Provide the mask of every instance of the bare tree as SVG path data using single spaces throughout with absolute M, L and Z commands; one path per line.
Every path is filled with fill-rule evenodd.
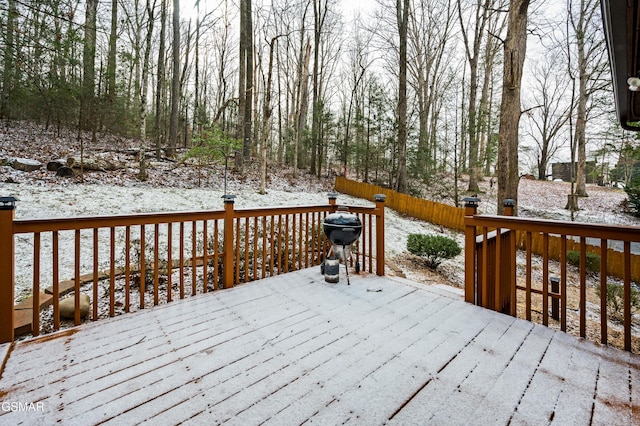
M 178 136 L 178 124 L 180 109 L 180 77 L 181 79 L 180 67 L 180 0 L 173 0 L 173 55 L 172 62 L 173 70 L 171 92 L 171 107 L 169 133 L 169 139 L 166 154 L 170 157 L 174 156 L 176 152 Z
M 87 0 L 86 6 L 85 25 L 85 34 L 83 56 L 83 80 L 82 103 L 80 114 L 80 129 L 93 129 L 93 123 L 95 88 L 95 67 L 96 45 L 97 10 L 98 4 L 98 0 Z
M 144 145 L 146 141 L 146 129 L 147 107 L 147 99 L 149 80 L 150 57 L 152 45 L 152 35 L 155 22 L 154 17 L 154 13 L 156 6 L 156 1 L 147 0 L 146 4 L 147 22 L 147 26 L 145 42 L 145 48 L 143 57 L 139 107 L 139 136 L 142 143 Z
M 578 7 L 574 7 L 574 0 L 568 0 L 568 18 L 573 34 L 573 44 L 568 34 L 568 42 L 572 44 L 576 58 L 574 64 L 577 69 L 578 88 L 576 109 L 574 142 L 577 149 L 578 160 L 575 195 L 584 197 L 588 196 L 586 189 L 586 129 L 589 113 L 591 98 L 595 92 L 603 89 L 609 82 L 603 83 L 602 74 L 608 71 L 607 56 L 600 16 L 600 2 L 596 0 L 579 0 Z
M 557 56 L 552 55 L 535 67 L 533 73 L 534 86 L 532 92 L 532 101 L 533 105 L 528 111 L 529 134 L 536 144 L 535 150 L 538 179 L 546 180 L 549 161 L 563 145 L 559 139 L 562 130 L 568 121 L 571 107 L 570 103 L 566 102 L 569 87 L 567 75 L 563 73 L 556 73 L 559 68 Z
M 474 192 L 479 191 L 478 183 L 479 169 L 479 143 L 477 123 L 477 93 L 479 81 L 478 72 L 480 53 L 482 42 L 485 36 L 485 29 L 489 21 L 491 11 L 495 2 L 494 0 L 477 0 L 472 11 L 473 18 L 468 22 L 464 21 L 461 0 L 457 0 L 458 15 L 465 48 L 466 57 L 469 64 L 470 75 L 468 79 L 469 85 L 469 92 L 467 125 L 467 129 L 469 141 L 469 185 L 468 190 Z
M 16 0 L 9 0 L 8 3 L 7 15 L 4 38 L 5 43 L 4 52 L 4 58 L 3 65 L 4 65 L 2 81 L 2 95 L 0 103 L 0 118 L 10 118 L 10 103 L 14 86 L 15 74 L 15 58 L 16 52 L 15 39 L 17 35 L 17 25 L 18 13 L 16 5 Z
M 399 192 L 407 192 L 407 49 L 408 19 L 410 12 L 410 0 L 396 0 L 396 7 L 397 25 L 399 37 L 399 61 L 398 104 L 398 174 L 395 189 Z
M 412 53 L 412 59 L 408 64 L 411 85 L 416 95 L 417 100 L 419 129 L 415 168 L 419 171 L 423 178 L 428 178 L 436 168 L 435 160 L 436 154 L 436 129 L 438 125 L 438 106 L 441 102 L 442 88 L 447 80 L 447 74 L 444 69 L 447 62 L 447 56 L 450 52 L 455 10 L 451 0 L 420 0 L 415 2 L 415 11 L 410 15 L 409 28 L 409 42 Z
M 163 95 L 166 80 L 165 63 L 165 46 L 166 32 L 167 10 L 167 0 L 160 0 L 160 27 L 157 73 L 155 99 L 155 113 L 154 132 L 156 157 L 160 159 L 163 138 L 162 133 L 161 119 L 163 110 L 162 105 L 162 93 Z
M 240 28 L 239 51 L 239 85 L 238 83 L 239 95 L 238 136 L 243 139 L 242 147 L 242 151 L 236 153 L 235 163 L 238 168 L 242 167 L 243 161 L 250 159 L 252 140 L 251 142 L 253 90 L 253 51 L 252 18 L 252 7 L 251 0 L 240 0 Z

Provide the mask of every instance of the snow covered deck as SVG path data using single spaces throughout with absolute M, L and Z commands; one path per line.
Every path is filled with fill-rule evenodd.
M 0 382 L 0 424 L 133 424 L 148 420 L 156 424 L 300 424 L 308 421 L 323 424 L 548 424 L 631 424 L 640 422 L 640 356 L 594 344 L 548 328 L 468 304 L 457 294 L 392 277 L 351 276 L 351 283 L 326 284 L 316 267 L 86 325 L 35 340 L 16 343 L 8 358 Z

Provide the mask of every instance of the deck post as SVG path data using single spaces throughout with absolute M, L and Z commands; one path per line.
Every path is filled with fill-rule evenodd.
M 382 194 L 374 194 L 374 200 L 376 204 L 375 212 L 376 216 L 376 275 L 381 276 L 385 276 L 385 256 L 384 252 L 385 248 L 384 239 L 384 211 L 386 195 Z
M 472 223 L 473 217 L 476 215 L 479 202 L 479 198 L 471 197 L 463 198 L 465 205 L 465 301 L 469 303 L 476 303 L 476 284 L 475 280 L 476 272 L 476 265 L 475 261 L 476 257 L 476 226 Z
M 4 343 L 13 342 L 14 336 L 14 273 L 15 245 L 13 231 L 13 222 L 15 218 L 15 202 L 17 199 L 13 197 L 0 197 L 0 247 L 3 248 L 0 257 L 0 343 Z
M 327 193 L 329 205 L 331 206 L 331 212 L 335 212 L 337 209 L 337 198 L 338 194 L 336 193 Z
M 234 203 L 235 195 L 227 194 L 223 195 L 225 211 L 224 221 L 223 242 L 223 288 L 227 289 L 233 287 L 234 273 Z

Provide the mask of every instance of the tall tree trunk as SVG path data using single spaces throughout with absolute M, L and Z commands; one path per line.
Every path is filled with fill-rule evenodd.
M 396 182 L 396 190 L 403 193 L 407 191 L 407 39 L 408 21 L 410 2 L 409 0 L 396 0 L 397 21 L 399 36 L 399 82 L 398 105 L 398 174 Z
M 521 112 L 521 84 L 523 68 L 526 52 L 526 34 L 529 0 L 511 0 L 509 9 L 507 34 L 504 44 L 504 61 L 502 99 L 500 118 L 498 172 L 498 190 L 497 207 L 499 215 L 504 213 L 503 200 L 508 199 L 515 200 L 517 208 L 519 175 L 518 164 L 518 135 Z
M 577 21 L 572 19 L 576 39 L 578 60 L 578 98 L 575 133 L 575 137 L 578 157 L 577 162 L 577 169 L 575 195 L 582 197 L 587 197 L 586 184 L 586 137 L 587 103 L 588 98 L 587 89 L 587 81 L 590 77 L 587 70 L 589 58 L 586 49 L 586 34 L 589 17 L 593 16 L 589 9 L 599 2 L 583 0 L 580 3 L 579 17 Z
M 304 57 L 302 64 L 300 87 L 299 104 L 297 109 L 296 126 L 296 134 L 294 146 L 293 161 L 293 174 L 294 178 L 297 177 L 298 159 L 299 147 L 301 142 L 307 115 L 308 103 L 308 90 L 309 70 L 309 66 L 311 50 L 311 44 L 307 40 Z
M 252 141 L 252 117 L 253 95 L 254 73 L 253 48 L 253 36 L 252 13 L 252 4 L 251 0 L 245 0 L 246 4 L 245 11 L 245 32 L 246 41 L 245 45 L 246 53 L 245 58 L 246 62 L 245 107 L 243 138 L 243 160 L 249 161 L 251 155 Z
M 161 22 L 161 26 L 159 39 L 157 81 L 156 80 L 155 109 L 155 116 L 154 131 L 156 154 L 156 158 L 161 158 L 162 137 L 163 133 L 161 124 L 162 108 L 162 95 L 164 91 L 166 74 L 165 69 L 165 48 L 167 12 L 167 0 L 161 0 L 161 14 L 160 18 Z
M 97 12 L 98 0 L 87 0 L 86 6 L 84 43 L 83 52 L 83 80 L 82 103 L 80 121 L 80 128 L 86 130 L 93 129 L 93 109 L 95 90 L 95 63 Z
M 169 141 L 167 150 L 167 154 L 170 158 L 175 155 L 176 151 L 178 136 L 178 131 L 180 107 L 180 77 L 181 79 L 180 69 L 180 0 L 173 0 L 173 56 L 172 61 L 173 69 L 171 95 L 171 109 L 169 135 Z
M 199 133 L 202 122 L 205 117 L 201 117 L 199 100 L 200 101 L 200 59 L 199 51 L 200 49 L 200 29 L 201 25 L 200 14 L 200 0 L 196 0 L 196 30 L 194 68 L 195 75 L 194 80 L 194 104 L 193 123 L 192 125 L 194 133 Z
M 477 3 L 475 13 L 476 20 L 473 33 L 473 40 L 469 39 L 467 31 L 463 23 L 463 17 L 461 5 L 461 1 L 458 0 L 457 4 L 459 20 L 461 25 L 466 54 L 469 65 L 470 72 L 469 83 L 470 87 L 469 91 L 468 116 L 467 128 L 468 138 L 469 183 L 468 190 L 472 192 L 479 192 L 478 179 L 480 173 L 479 162 L 479 142 L 477 120 L 477 101 L 478 79 L 478 66 L 481 44 L 488 18 L 489 9 L 492 3 L 491 0 L 484 0 L 483 5 L 479 0 Z
M 267 148 L 271 124 L 272 107 L 271 106 L 271 94 L 273 71 L 274 47 L 275 43 L 280 36 L 277 36 L 272 38 L 269 44 L 269 59 L 267 73 L 267 80 L 263 108 L 263 125 L 261 147 L 261 164 L 260 183 L 259 194 L 266 194 L 267 157 Z
M 9 0 L 8 6 L 5 35 L 5 40 L 4 63 L 2 93 L 0 104 L 0 118 L 7 119 L 11 117 L 10 108 L 11 100 L 14 86 L 15 74 L 15 45 L 16 29 L 18 14 L 16 6 L 16 0 Z
M 116 89 L 116 65 L 117 43 L 118 13 L 118 0 L 112 0 L 111 5 L 111 27 L 109 39 L 109 47 L 106 72 L 107 94 L 108 100 L 111 105 L 114 101 Z
M 242 150 L 236 152 L 235 162 L 236 168 L 241 168 L 244 160 L 249 160 L 251 152 L 251 143 L 253 88 L 253 47 L 252 24 L 252 9 L 251 0 L 240 0 L 240 29 L 239 52 L 239 79 L 238 88 L 239 92 L 238 137 L 242 139 Z
M 319 72 L 320 74 L 320 67 L 319 65 L 321 37 L 325 20 L 328 10 L 328 1 L 313 0 L 314 12 L 314 54 L 313 77 L 312 122 L 311 139 L 311 151 L 310 174 L 316 174 L 316 164 L 318 153 L 321 152 L 319 136 L 320 130 L 322 109 L 319 89 L 320 83 Z M 319 170 L 317 174 L 320 175 Z
M 247 4 L 246 0 L 240 0 L 240 26 L 239 49 L 238 57 L 239 61 L 238 68 L 238 106 L 237 139 L 242 139 L 244 144 L 244 128 L 246 108 L 246 84 L 247 80 L 246 73 L 246 67 L 247 63 L 246 56 L 247 52 L 246 45 L 248 41 L 245 34 L 246 28 L 245 21 Z M 235 168 L 240 169 L 243 163 L 243 150 L 238 149 L 235 153 Z
M 152 36 L 154 24 L 154 19 L 155 1 L 151 5 L 151 0 L 147 0 L 146 7 L 148 20 L 144 54 L 143 58 L 141 84 L 139 110 L 139 135 L 140 139 L 143 144 L 146 142 L 146 129 L 147 107 L 148 81 L 150 56 L 152 41 Z

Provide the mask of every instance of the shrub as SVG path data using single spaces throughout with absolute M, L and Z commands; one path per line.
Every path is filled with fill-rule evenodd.
M 598 254 L 587 252 L 586 255 L 586 270 L 590 272 L 598 272 L 600 269 L 600 257 Z M 580 251 L 568 251 L 567 254 L 567 261 L 574 266 L 579 267 L 580 265 Z
M 443 260 L 455 257 L 461 253 L 461 249 L 456 241 L 448 237 L 422 234 L 409 234 L 407 244 L 407 250 L 415 255 L 425 258 L 428 266 L 433 269 L 437 268 Z
M 624 286 L 612 283 L 608 283 L 606 293 L 606 302 L 607 306 L 610 310 L 610 314 L 615 318 L 622 318 L 624 307 Z M 638 309 L 640 306 L 640 291 L 632 286 L 631 288 L 631 299 L 630 301 L 632 308 Z M 597 297 L 601 297 L 601 287 L 599 284 L 596 288 Z
M 637 217 L 640 217 L 640 176 L 636 176 L 625 188 L 625 192 L 627 193 L 628 200 L 628 204 L 632 214 Z

